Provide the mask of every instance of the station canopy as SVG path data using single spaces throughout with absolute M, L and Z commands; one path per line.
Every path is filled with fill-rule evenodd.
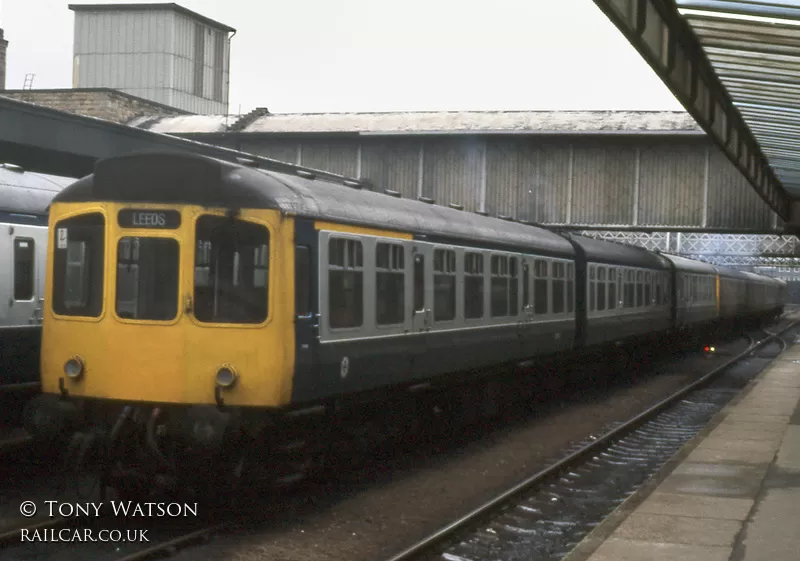
M 800 198 L 800 1 L 682 0 L 594 0 L 597 4 L 626 36 L 670 88 L 679 100 L 747 178 L 764 200 L 785 220 L 800 220 L 800 216 L 792 217 L 792 206 L 800 210 L 791 200 Z

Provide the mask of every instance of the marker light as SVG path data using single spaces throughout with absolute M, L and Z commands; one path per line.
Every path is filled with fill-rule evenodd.
M 79 379 L 82 375 L 84 370 L 84 366 L 83 362 L 80 358 L 76 356 L 66 361 L 64 365 L 64 371 L 66 376 L 74 380 Z
M 216 374 L 216 384 L 223 388 L 228 388 L 232 387 L 235 383 L 237 379 L 237 375 L 233 368 L 228 366 L 224 366 L 218 370 Z

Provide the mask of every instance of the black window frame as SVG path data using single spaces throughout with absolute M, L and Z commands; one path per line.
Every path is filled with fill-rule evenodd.
M 567 282 L 567 268 L 565 263 L 560 261 L 552 261 L 550 267 L 551 278 L 550 285 L 550 301 L 551 299 L 550 312 L 553 314 L 563 314 L 566 310 L 565 302 L 566 296 L 566 289 L 565 285 Z
M 403 325 L 406 321 L 405 291 L 406 287 L 405 247 L 402 243 L 379 241 L 375 245 L 375 322 L 377 327 L 382 328 Z M 395 289 L 394 296 L 398 300 L 394 300 L 385 293 L 396 285 L 399 278 L 399 294 Z M 392 302 L 396 306 L 393 310 L 383 307 L 388 302 Z M 386 319 L 387 313 L 390 321 L 381 321 Z M 382 255 L 384 247 L 387 255 Z M 383 319 L 381 314 L 382 310 L 384 314 Z
M 22 236 L 13 238 L 13 250 L 12 254 L 13 264 L 13 299 L 17 302 L 29 302 L 34 300 L 36 292 L 35 286 L 36 282 L 36 244 L 34 239 L 27 237 Z M 27 264 L 21 266 L 18 258 L 22 248 L 21 243 L 29 244 L 24 248 L 29 260 Z M 20 278 L 20 271 L 24 271 L 27 278 Z M 22 287 L 25 291 L 26 297 L 19 293 Z
M 313 315 L 312 302 L 312 293 L 311 276 L 312 263 L 311 248 L 307 245 L 301 245 L 297 244 L 295 248 L 294 266 L 295 270 L 295 317 L 307 318 Z
M 193 227 L 194 238 L 192 294 L 194 320 L 201 324 L 215 326 L 260 325 L 268 321 L 270 314 L 270 266 L 273 249 L 273 233 L 266 224 L 233 216 L 222 216 L 214 214 L 204 214 L 197 217 Z M 223 281 L 215 285 L 210 281 L 223 249 L 231 254 L 231 266 L 223 269 Z M 220 301 L 232 310 L 242 312 L 241 316 L 235 317 L 235 313 L 219 316 L 208 315 L 209 301 L 212 309 L 219 309 Z M 198 283 L 198 273 L 201 266 L 208 269 L 209 284 Z M 239 245 L 240 239 L 264 236 L 259 245 L 246 243 Z M 255 274 L 263 270 L 263 286 L 258 285 Z M 252 274 L 252 287 L 246 286 L 247 272 Z M 216 246 L 212 237 L 221 235 Z M 209 261 L 200 261 L 201 256 L 207 257 Z M 225 278 L 230 273 L 231 283 Z M 251 295 L 250 302 L 244 302 Z M 241 285 L 241 289 L 232 289 Z
M 534 260 L 534 280 L 533 295 L 534 315 L 547 315 L 550 311 L 550 276 L 551 264 L 549 260 L 542 258 L 538 258 Z
M 115 261 L 115 289 L 113 297 L 115 314 L 120 320 L 138 322 L 171 322 L 177 319 L 179 314 L 180 296 L 181 243 L 176 238 L 165 236 L 149 236 L 125 235 L 117 239 Z M 131 267 L 136 266 L 137 268 L 147 266 L 140 264 L 140 257 L 132 257 L 133 250 L 128 247 L 128 256 L 122 257 L 123 245 L 128 240 L 144 240 L 147 245 L 154 245 L 166 242 L 172 246 L 169 250 L 174 252 L 171 265 L 173 270 L 169 272 L 174 276 L 174 291 L 171 295 L 173 300 L 171 314 L 164 317 L 154 317 L 156 314 L 148 314 L 138 317 L 130 317 L 120 312 L 120 284 L 122 277 L 119 270 L 124 266 Z M 150 283 L 149 289 L 160 291 L 165 288 L 165 271 L 158 269 L 152 277 L 155 281 Z M 136 282 L 136 297 L 134 301 L 138 303 L 139 299 L 139 288 L 149 280 L 140 278 L 137 273 Z M 148 306 L 165 300 L 161 294 L 149 300 L 144 300 Z M 168 310 L 168 305 L 163 308 Z
M 457 315 L 457 278 L 456 251 L 451 248 L 435 248 L 433 252 L 433 322 L 440 323 L 454 321 Z
M 483 318 L 486 314 L 485 297 L 484 299 L 485 287 L 485 254 L 477 252 L 464 251 L 464 316 L 465 320 L 474 320 Z M 476 315 L 477 310 L 481 312 Z
M 106 216 L 100 212 L 90 212 L 83 214 L 73 215 L 59 220 L 51 231 L 53 252 L 53 265 L 51 295 L 51 308 L 56 315 L 66 318 L 100 318 L 104 312 L 106 267 L 105 262 L 106 238 Z M 70 244 L 79 243 L 83 245 L 80 283 L 85 297 L 85 303 L 68 305 L 66 300 L 69 280 L 69 267 L 77 263 L 68 261 Z M 68 229 L 66 247 L 60 247 L 59 234 L 64 227 Z
M 363 328 L 364 324 L 365 310 L 364 301 L 366 292 L 364 281 L 366 270 L 364 259 L 364 244 L 362 240 L 341 236 L 329 236 L 328 241 L 328 259 L 327 266 L 328 285 L 327 306 L 328 326 L 333 331 L 357 330 Z M 341 309 L 347 313 L 352 314 L 352 318 L 348 318 L 348 322 L 338 322 L 339 317 L 332 308 L 334 301 L 332 297 L 334 281 L 341 276 L 342 284 L 350 277 L 354 286 L 350 289 L 354 293 L 350 301 L 354 306 L 352 310 L 348 310 L 346 306 Z M 336 257 L 331 250 L 336 245 L 342 245 L 341 263 L 335 264 L 331 261 Z

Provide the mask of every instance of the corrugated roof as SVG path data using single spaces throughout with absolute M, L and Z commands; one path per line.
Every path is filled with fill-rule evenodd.
M 796 196 L 800 193 L 800 3 L 796 1 L 676 0 L 679 14 L 689 23 L 717 75 L 760 147 L 775 175 L 786 189 Z
M 705 134 L 688 113 L 677 111 L 463 111 L 457 112 L 334 113 L 267 114 L 236 126 L 237 118 L 216 115 L 168 117 L 141 117 L 128 124 L 133 126 L 167 134 L 220 133 L 233 128 L 242 133 L 336 133 L 375 134 L 450 134 L 463 133 L 486 134 L 661 134 L 669 133 Z

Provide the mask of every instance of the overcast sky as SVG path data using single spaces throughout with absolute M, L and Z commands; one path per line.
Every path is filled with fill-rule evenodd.
M 406 0 L 391 2 L 368 0 L 180 0 L 176 3 L 238 29 L 231 46 L 231 113 L 246 112 L 256 107 L 267 107 L 273 112 L 314 112 L 448 110 L 625 109 L 681 110 L 680 104 L 592 0 L 492 0 L 488 2 L 457 0 Z M 36 73 L 34 88 L 71 88 L 74 15 L 65 0 L 0 0 L 0 23 L 9 42 L 6 88 L 21 89 L 26 73 Z M 149 0 L 127 0 L 127 3 L 145 3 Z

